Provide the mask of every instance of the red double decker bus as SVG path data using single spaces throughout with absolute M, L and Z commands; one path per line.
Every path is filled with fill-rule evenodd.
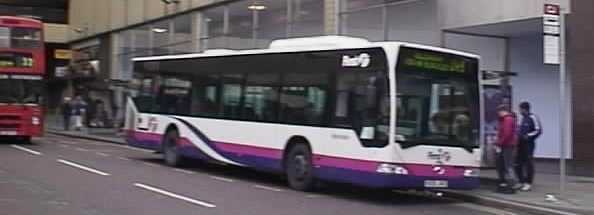
M 26 141 L 30 141 L 31 137 L 41 136 L 43 133 L 43 121 L 44 116 L 42 103 L 44 90 L 44 77 L 46 69 L 44 44 L 43 35 L 43 23 L 37 20 L 19 17 L 0 16 L 0 137 L 15 137 Z

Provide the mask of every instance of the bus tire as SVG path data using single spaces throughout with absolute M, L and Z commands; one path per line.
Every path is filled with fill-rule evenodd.
M 289 186 L 293 189 L 303 191 L 311 191 L 315 183 L 314 174 L 313 175 L 312 154 L 310 148 L 305 144 L 298 144 L 291 147 L 288 152 L 285 162 L 285 171 Z
M 167 131 L 163 140 L 163 158 L 166 164 L 170 166 L 176 167 L 181 165 L 182 161 L 182 157 L 178 152 L 178 145 L 177 145 L 179 138 L 179 132 L 175 129 L 171 129 Z

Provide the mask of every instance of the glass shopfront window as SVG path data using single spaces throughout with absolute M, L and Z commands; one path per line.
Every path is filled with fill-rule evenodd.
M 228 47 L 235 49 L 250 49 L 254 48 L 254 37 L 253 30 L 255 26 L 254 19 L 255 21 L 254 13 L 258 12 L 250 9 L 249 9 L 253 2 L 247 1 L 241 1 L 236 3 L 230 4 L 228 7 L 228 31 L 226 35 L 228 39 Z
M 223 6 L 219 7 L 213 8 L 200 12 L 202 15 L 201 31 L 201 45 L 202 49 L 225 48 L 225 44 L 226 44 L 224 36 L 226 32 L 225 31 L 225 14 L 226 8 Z
M 153 43 L 152 46 L 153 55 L 165 55 L 169 54 L 169 48 L 166 46 L 171 43 L 171 23 L 169 20 L 165 20 L 151 25 L 150 30 L 151 30 L 152 38 Z
M 317 0 L 297 0 L 292 2 L 291 8 L 292 10 L 291 12 L 292 16 L 291 21 L 290 36 L 303 36 L 324 35 L 324 2 Z
M 372 41 L 378 41 L 385 40 L 385 29 L 383 21 L 383 8 L 379 8 L 375 8 L 367 9 L 354 12 L 350 12 L 341 14 L 341 33 L 345 35 L 360 37 L 368 39 Z
M 261 5 L 267 8 L 257 11 L 258 19 L 258 28 L 256 29 L 257 41 L 257 48 L 267 48 L 270 42 L 275 39 L 286 38 L 288 35 L 288 6 L 287 1 L 267 0 L 269 1 L 262 1 Z
M 427 0 L 423 0 L 405 4 L 387 5 L 387 40 L 395 40 L 420 43 L 434 45 L 439 45 L 438 41 L 441 41 L 440 27 L 437 20 L 437 4 L 435 1 Z M 420 10 L 426 15 L 421 18 L 418 15 Z
M 151 27 L 148 25 L 144 25 L 139 27 L 138 27 L 131 30 L 133 35 L 133 43 L 134 49 L 133 47 L 134 52 L 145 52 L 150 53 L 151 45 L 152 47 L 152 42 Z
M 319 35 L 324 35 L 324 1 L 318 0 L 270 0 L 252 1 L 244 0 L 236 1 L 194 12 L 183 14 L 154 22 L 141 25 L 137 27 L 119 32 L 117 38 L 116 58 L 118 62 L 118 67 L 122 73 L 119 77 L 126 79 L 131 78 L 132 65 L 131 58 L 141 56 L 191 53 L 209 49 L 242 49 L 265 48 L 274 40 L 290 37 L 297 37 Z M 197 31 L 200 35 L 194 35 Z
M 118 53 L 125 53 L 132 52 L 133 50 L 133 32 L 130 30 L 126 30 L 119 33 L 118 34 L 118 41 L 119 41 L 118 45 L 119 45 L 118 49 Z
M 439 45 L 440 41 L 439 21 L 437 14 L 437 0 L 431 0 L 405 1 L 399 0 L 341 0 L 340 25 L 339 33 L 343 35 L 353 36 L 366 38 L 373 41 L 379 41 L 392 40 L 419 43 L 431 45 Z M 418 14 L 424 14 L 420 17 Z
M 192 40 L 192 14 L 186 14 L 174 18 L 173 21 L 174 31 L 173 38 L 170 40 L 174 43 L 188 42 Z

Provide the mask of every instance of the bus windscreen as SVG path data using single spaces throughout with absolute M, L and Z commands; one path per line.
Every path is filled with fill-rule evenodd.
M 13 75 L 12 77 L 7 75 L 0 75 L 0 103 L 21 104 L 21 103 L 28 104 L 38 104 L 42 101 L 43 89 L 44 84 L 40 77 L 36 76 L 23 76 Z
M 480 116 L 479 111 L 478 60 L 474 58 L 439 52 L 413 48 L 401 48 L 396 71 L 397 81 L 397 139 L 403 146 L 426 145 L 437 145 L 456 146 L 471 148 L 478 146 Z

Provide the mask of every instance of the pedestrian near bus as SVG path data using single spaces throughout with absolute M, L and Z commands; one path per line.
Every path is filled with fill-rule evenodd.
M 70 129 L 71 117 L 72 113 L 72 109 L 71 98 L 69 97 L 65 97 L 61 106 L 61 114 L 62 112 L 64 130 L 68 131 Z
M 72 107 L 72 114 L 74 118 L 75 124 L 75 130 L 79 131 L 82 129 L 83 125 L 83 117 L 86 113 L 87 104 L 86 103 L 82 98 L 81 96 L 76 96 L 73 102 Z
M 522 102 L 519 106 L 520 113 L 519 128 L 518 139 L 519 137 L 519 142 L 516 160 L 516 171 L 519 181 L 522 185 L 521 191 L 529 191 L 532 187 L 534 175 L 534 169 L 533 156 L 535 148 L 535 142 L 542 132 L 542 127 L 539 118 L 531 112 L 531 106 L 529 102 Z
M 499 119 L 498 124 L 498 129 L 497 140 L 495 144 L 497 163 L 496 165 L 500 183 L 498 188 L 501 192 L 512 193 L 519 188 L 519 184 L 517 184 L 516 176 L 514 173 L 514 153 L 516 149 L 517 141 L 517 137 L 516 132 L 517 128 L 516 117 L 508 105 L 501 105 L 497 107 L 497 111 Z

